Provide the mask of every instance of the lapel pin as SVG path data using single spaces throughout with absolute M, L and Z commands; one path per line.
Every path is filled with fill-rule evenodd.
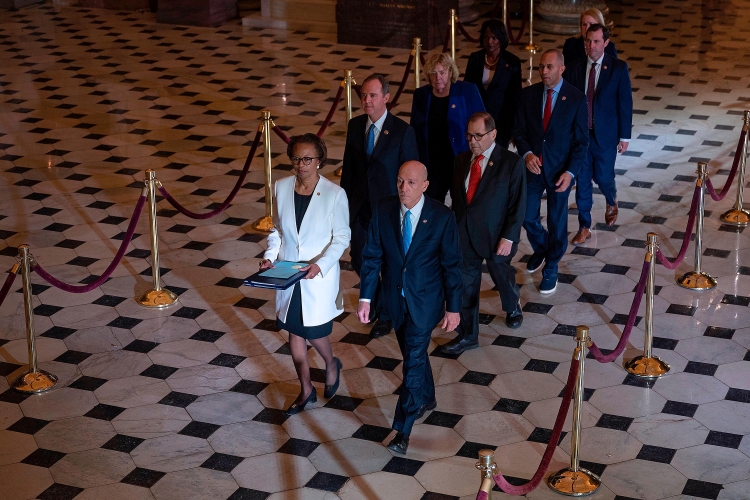
M 509 66 L 508 64 L 505 65 L 507 69 Z
M 566 96 L 562 96 L 562 101 L 565 101 L 566 100 Z
M 606 70 L 607 68 L 607 66 L 603 66 L 603 69 Z
M 320 196 L 320 192 L 317 192 L 317 195 Z
M 491 166 L 493 166 L 493 162 L 491 160 L 488 165 Z
M 422 221 L 422 223 L 426 223 L 428 221 L 426 219 Z
M 382 132 L 386 135 L 390 134 L 389 133 L 389 131 L 387 130 L 385 130 Z
M 457 105 L 453 104 L 452 103 L 451 108 L 455 109 L 457 107 L 455 106 Z

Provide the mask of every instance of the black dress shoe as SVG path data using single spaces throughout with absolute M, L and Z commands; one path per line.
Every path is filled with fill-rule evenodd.
M 427 411 L 429 411 L 434 410 L 437 406 L 437 401 L 433 399 L 430 403 L 428 403 L 421 405 L 416 415 L 416 420 L 418 420 L 424 416 Z
M 389 320 L 378 320 L 371 329 L 370 334 L 370 338 L 378 338 L 389 334 L 392 329 L 392 322 Z
M 440 348 L 440 351 L 445 354 L 460 354 L 466 350 L 474 349 L 478 347 L 478 343 L 477 340 L 471 340 L 463 338 L 457 338 L 447 343 Z
M 507 313 L 505 322 L 508 328 L 513 329 L 519 328 L 522 324 L 523 320 L 523 316 L 521 307 L 519 303 L 514 311 Z
M 315 403 L 317 400 L 317 395 L 314 387 L 311 393 L 303 402 L 299 403 L 294 403 L 285 411 L 285 415 L 290 416 L 297 414 L 303 411 L 308 403 Z
M 404 455 L 406 453 L 409 443 L 409 436 L 401 432 L 397 432 L 396 435 L 386 447 L 388 449 L 396 453 Z
M 333 397 L 337 391 L 339 386 L 340 378 L 340 373 L 342 368 L 342 364 L 339 358 L 334 357 L 334 361 L 337 367 L 337 377 L 335 383 L 332 385 L 325 385 L 324 393 L 324 397 L 329 399 Z

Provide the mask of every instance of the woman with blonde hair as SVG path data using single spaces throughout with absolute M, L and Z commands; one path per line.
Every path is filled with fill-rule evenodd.
M 419 161 L 427 167 L 429 186 L 425 194 L 443 203 L 452 183 L 454 170 L 453 165 L 455 156 L 470 149 L 465 137 L 468 119 L 473 113 L 486 110 L 476 84 L 464 81 L 458 81 L 459 72 L 452 58 L 443 52 L 429 57 L 424 65 L 430 84 L 421 87 L 414 92 L 410 124 L 415 130 L 419 155 Z
M 586 32 L 591 25 L 598 24 L 605 26 L 605 22 L 603 14 L 595 7 L 582 11 L 579 17 L 580 32 L 578 35 L 569 38 L 565 41 L 563 49 L 564 63 L 567 69 L 578 63 L 585 62 L 587 55 L 585 50 L 584 41 L 586 36 Z M 609 43 L 605 48 L 605 53 L 617 59 L 617 53 L 614 42 L 611 39 Z

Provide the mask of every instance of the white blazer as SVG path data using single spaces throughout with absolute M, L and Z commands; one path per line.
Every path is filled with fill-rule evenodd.
M 347 196 L 342 188 L 321 176 L 297 233 L 294 199 L 295 176 L 279 179 L 275 184 L 274 209 L 273 221 L 275 226 L 267 240 L 268 247 L 264 255 L 264 259 L 316 263 L 322 272 L 313 279 L 303 279 L 300 283 L 304 326 L 314 326 L 324 324 L 341 314 L 344 308 L 336 303 L 340 286 L 340 271 L 339 260 L 350 243 L 349 211 Z M 291 287 L 276 292 L 276 315 L 285 322 L 293 291 Z

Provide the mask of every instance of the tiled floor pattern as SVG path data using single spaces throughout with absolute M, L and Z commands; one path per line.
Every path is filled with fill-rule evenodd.
M 178 307 L 160 312 L 141 309 L 131 298 L 149 287 L 148 227 L 145 213 L 125 261 L 103 287 L 81 296 L 64 293 L 34 277 L 35 319 L 40 366 L 60 376 L 60 389 L 29 398 L 7 389 L 27 358 L 19 281 L 0 310 L 0 498 L 7 499 L 471 499 L 480 479 L 474 465 L 479 448 L 494 448 L 501 471 L 516 478 L 532 477 L 554 420 L 573 348 L 573 324 L 588 324 L 598 345 L 611 349 L 619 338 L 640 271 L 646 231 L 657 231 L 666 254 L 675 254 L 686 223 L 696 161 L 708 158 L 714 183 L 722 186 L 749 100 L 748 2 L 673 1 L 611 4 L 618 48 L 632 68 L 636 107 L 634 141 L 617 165 L 621 212 L 617 227 L 597 226 L 592 240 L 563 258 L 558 292 L 547 298 L 537 294 L 534 277 L 519 271 L 525 320 L 522 329 L 509 331 L 487 276 L 482 297 L 481 347 L 455 359 L 432 353 L 439 407 L 415 427 L 407 457 L 393 456 L 384 448 L 400 381 L 400 357 L 394 335 L 371 341 L 353 314 L 358 280 L 345 261 L 346 312 L 336 321 L 332 340 L 345 369 L 339 394 L 290 419 L 281 414 L 299 391 L 284 334 L 275 329 L 272 293 L 238 286 L 255 268 L 265 241 L 249 225 L 264 212 L 262 161 L 256 158 L 248 181 L 227 213 L 206 222 L 186 219 L 161 201 L 159 216 L 163 282 L 181 297 Z M 238 21 L 216 29 L 156 25 L 152 14 L 69 9 L 56 12 L 46 5 L 0 15 L 0 269 L 13 265 L 16 245 L 28 242 L 41 265 L 69 282 L 87 282 L 109 265 L 136 202 L 145 168 L 153 168 L 173 193 L 195 210 L 223 200 L 236 179 L 265 107 L 287 132 L 317 131 L 345 69 L 354 69 L 356 79 L 377 70 L 399 80 L 408 51 L 336 45 L 331 37 L 267 30 L 243 30 Z M 625 374 L 621 358 L 609 365 L 587 362 L 582 460 L 604 480 L 594 499 L 750 499 L 750 253 L 747 235 L 717 222 L 717 215 L 732 204 L 728 200 L 707 203 L 705 269 L 719 278 L 719 289 L 701 294 L 679 289 L 672 274 L 658 265 L 654 351 L 672 365 L 672 373 L 649 388 Z M 330 177 L 343 155 L 344 114 L 338 113 L 326 136 L 332 160 L 324 172 Z M 275 176 L 289 175 L 281 142 L 274 138 Z M 643 344 L 640 319 L 624 358 L 639 354 Z M 569 437 L 565 435 L 551 466 L 561 468 L 568 461 Z M 560 498 L 542 485 L 529 499 Z M 543 35 L 536 40 L 545 48 L 561 44 L 562 39 Z M 462 67 L 472 47 L 462 40 L 459 53 Z M 407 116 L 410 91 L 394 111 Z M 433 348 L 451 337 L 436 329 Z M 603 199 L 597 195 L 595 217 L 603 220 Z M 316 380 L 322 380 L 321 361 L 313 354 Z M 524 240 L 519 259 L 530 253 Z

